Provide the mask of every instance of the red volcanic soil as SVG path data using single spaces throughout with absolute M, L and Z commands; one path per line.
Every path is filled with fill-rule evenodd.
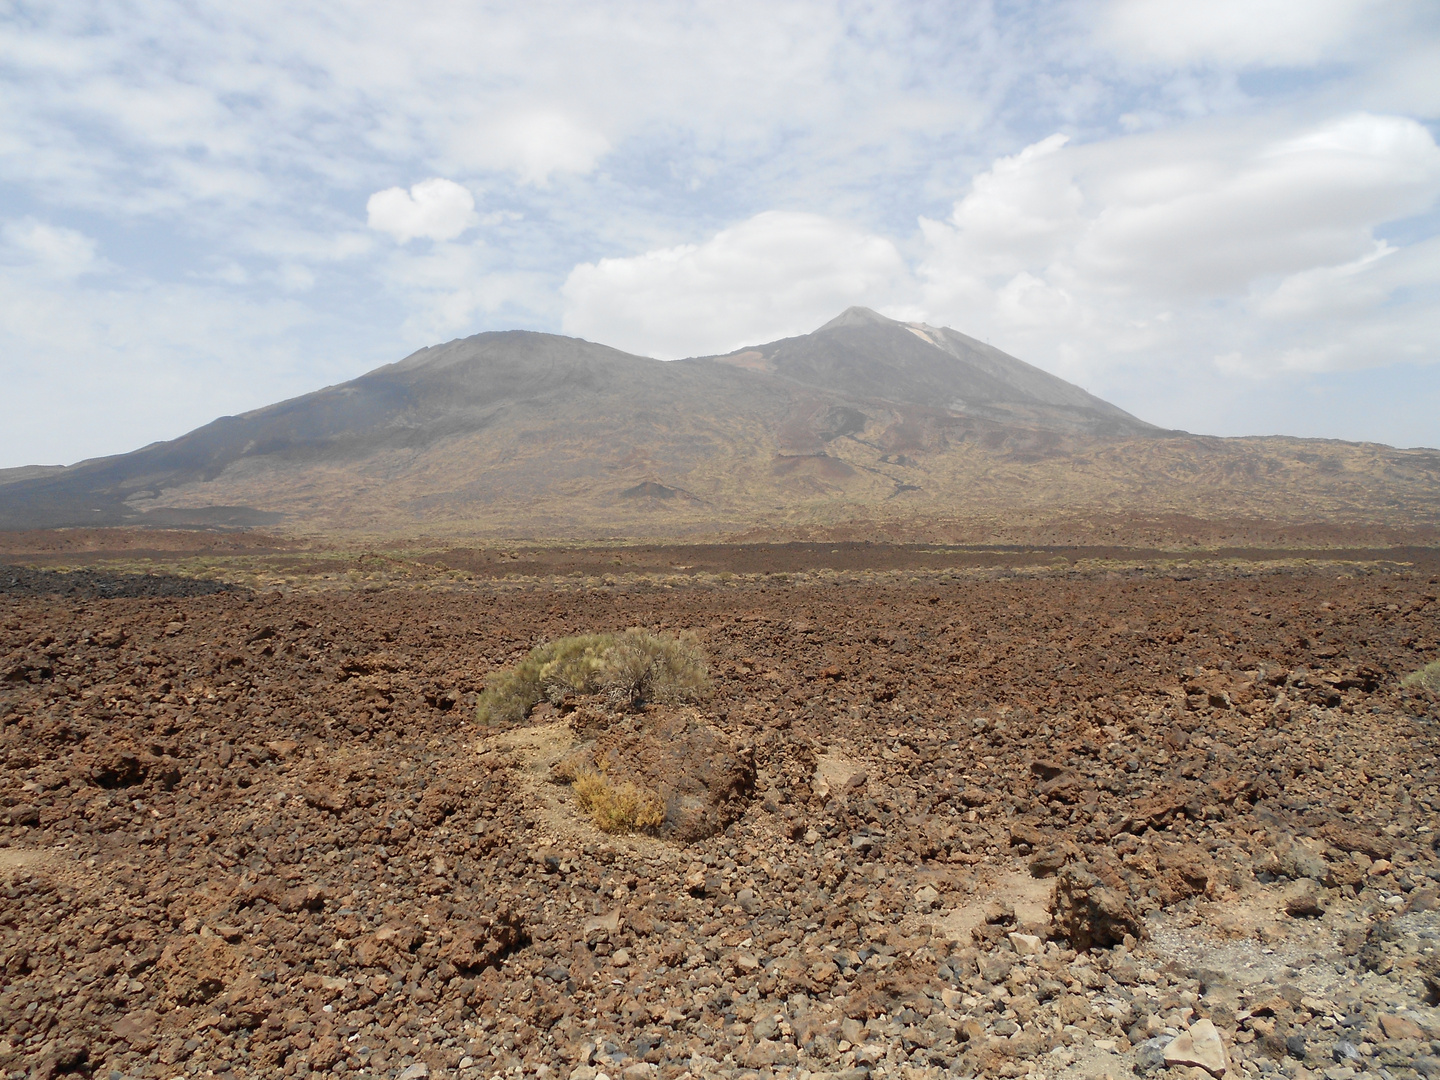
M 0 594 L 0 1066 L 10 1075 L 442 1077 L 819 1077 L 1051 1076 L 1206 1066 L 1234 1075 L 1342 1068 L 1431 1075 L 1437 999 L 1437 697 L 1401 679 L 1437 658 L 1440 611 L 1433 569 L 1336 564 L 1174 575 L 1078 573 L 1041 579 L 880 575 L 870 583 L 689 582 L 578 589 L 502 582 L 427 591 L 186 595 L 186 584 L 133 586 L 97 573 L 63 597 L 44 574 L 11 574 Z M 709 657 L 715 692 L 705 705 L 608 712 L 602 702 L 543 706 L 513 729 L 478 728 L 474 696 L 533 645 L 563 634 L 633 627 L 695 634 Z M 693 842 L 597 832 L 549 767 L 598 730 L 601 741 L 694 771 L 693 752 L 738 762 L 714 834 Z M 692 550 L 692 565 L 745 560 Z

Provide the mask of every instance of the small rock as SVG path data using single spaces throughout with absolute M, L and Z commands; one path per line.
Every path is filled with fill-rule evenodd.
M 752 1068 L 757 1069 L 778 1065 L 794 1065 L 797 1056 L 795 1048 L 786 1043 L 768 1039 L 763 1039 L 756 1042 L 746 1057 L 747 1064 Z
M 746 888 L 740 890 L 735 897 L 736 904 L 747 914 L 754 914 L 759 908 L 759 903 L 753 890 Z
M 1090 1005 L 1083 994 L 1066 994 L 1057 1001 L 1057 1013 L 1062 1024 L 1077 1024 L 1090 1016 Z
M 1287 898 L 1285 908 L 1287 915 L 1293 918 L 1319 918 L 1325 914 L 1326 908 L 1321 894 L 1311 881 L 1307 880 Z
M 1105 886 L 1097 876 L 1074 863 L 1065 866 L 1057 875 L 1057 885 L 1052 910 L 1056 929 L 1078 952 L 1120 944 L 1128 934 L 1137 939 L 1144 933 L 1141 921 L 1126 897 Z
M 986 925 L 1013 925 L 1016 920 L 1013 906 L 1007 902 L 999 900 L 994 900 L 986 904 L 984 911 L 984 917 Z
M 301 793 L 306 803 L 314 808 L 336 813 L 345 809 L 347 802 L 347 796 L 343 791 L 332 787 L 321 785 L 311 785 L 304 788 Z
M 1363 1058 L 1356 1046 L 1347 1040 L 1339 1040 L 1332 1049 L 1332 1056 L 1335 1062 L 1342 1064 L 1362 1062 Z
M 1053 876 L 1067 863 L 1080 855 L 1078 849 L 1073 843 L 1064 842 L 1059 844 L 1049 846 L 1038 851 L 1033 855 L 1029 863 L 1029 872 L 1033 877 L 1044 878 Z
M 1215 1077 L 1221 1077 L 1228 1070 L 1229 1065 L 1223 1041 L 1218 1030 L 1210 1019 L 1201 1019 L 1192 1024 L 1189 1030 L 1181 1034 L 1165 1048 L 1164 1057 L 1167 1066 L 1182 1065 L 1202 1068 Z
M 1410 893 L 1407 908 L 1408 912 L 1428 912 L 1440 909 L 1440 891 L 1433 887 L 1416 888 Z
M 1304 1060 L 1306 1056 L 1306 1036 L 1300 1032 L 1287 1036 L 1285 1042 L 1286 1050 L 1288 1055 L 1298 1060 Z
M 429 1077 L 429 1070 L 427 1065 L 422 1062 L 416 1062 L 408 1067 L 399 1074 L 398 1080 L 424 1080 Z
M 1410 1039 L 1425 1039 L 1425 1031 L 1415 1022 L 1401 1016 L 1390 1014 L 1381 1014 L 1378 1019 L 1380 1026 L 1387 1039 L 1393 1040 Z
M 1165 1049 L 1170 1040 L 1164 1037 L 1159 1037 L 1146 1040 L 1135 1047 L 1135 1061 L 1134 1068 L 1137 1073 L 1146 1074 L 1166 1066 Z
M 939 901 L 940 895 L 936 889 L 929 885 L 925 885 L 915 892 L 914 898 L 916 909 L 921 912 L 928 912 L 934 908 Z
M 883 1045 L 876 1043 L 855 1048 L 854 1052 L 856 1061 L 866 1066 L 872 1066 L 886 1057 L 886 1051 Z
M 1014 950 L 1020 956 L 1039 955 L 1043 950 L 1043 940 L 1038 936 L 1016 932 L 1012 932 L 1008 936 Z
M 622 948 L 615 951 L 611 958 L 612 966 L 619 968 L 628 967 L 631 962 L 631 956 L 628 950 Z
M 1257 869 L 1268 870 L 1278 876 L 1297 880 L 1324 880 L 1329 873 L 1329 868 L 1322 857 L 1301 843 L 1290 841 L 1282 844 L 1274 854 L 1271 861 L 1258 863 Z

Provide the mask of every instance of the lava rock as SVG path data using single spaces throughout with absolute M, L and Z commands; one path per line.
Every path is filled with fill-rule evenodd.
M 1069 941 L 1078 952 L 1121 944 L 1127 936 L 1137 939 L 1142 935 L 1142 924 L 1129 899 L 1103 883 L 1099 877 L 1077 864 L 1064 866 L 1058 874 L 1052 916 L 1057 933 Z

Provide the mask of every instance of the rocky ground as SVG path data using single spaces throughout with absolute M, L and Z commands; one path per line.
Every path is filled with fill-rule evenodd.
M 577 588 L 560 581 L 341 592 L 119 594 L 102 580 L 66 595 L 11 574 L 0 604 L 0 1067 L 7 1077 L 331 1076 L 673 1080 L 680 1077 L 1172 1076 L 1407 1077 L 1440 1075 L 1440 941 L 1436 698 L 1399 681 L 1438 656 L 1440 590 L 1432 571 L 1338 563 L 1322 567 L 950 578 L 897 572 L 863 581 L 692 580 Z M 555 635 L 635 626 L 696 633 L 710 656 L 716 691 L 709 704 L 618 714 L 586 701 L 543 706 L 518 728 L 478 729 L 470 706 L 489 675 Z M 665 790 L 678 814 L 658 836 L 608 836 L 590 826 L 559 778 L 578 753 Z

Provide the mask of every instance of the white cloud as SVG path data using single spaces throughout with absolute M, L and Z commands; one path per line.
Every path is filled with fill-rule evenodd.
M 1254 312 L 1271 319 L 1314 318 L 1367 313 L 1384 301 L 1388 289 L 1378 275 L 1369 273 L 1380 260 L 1397 253 L 1397 249 L 1383 241 L 1375 241 L 1371 251 L 1352 261 L 1338 265 L 1325 265 L 1299 271 L 1284 278 L 1270 290 L 1256 289 L 1252 295 Z
M 0 257 L 7 262 L 22 264 L 48 277 L 71 278 L 102 269 L 104 264 L 97 256 L 96 240 L 76 230 L 54 226 L 29 218 L 5 223 L 0 232 L 5 244 Z
M 448 179 L 432 178 L 413 185 L 408 192 L 404 188 L 395 187 L 376 192 L 367 201 L 368 225 L 372 229 L 390 234 L 401 244 L 420 237 L 443 241 L 452 240 L 477 223 L 474 198 L 466 188 Z
M 1361 115 L 1345 117 L 1291 137 L 1252 143 L 1244 135 L 1182 146 L 1172 137 L 1094 148 L 1085 164 L 1098 205 L 1076 254 L 1087 272 L 1132 281 L 1142 266 L 1146 284 L 1210 294 L 1227 292 L 1264 275 L 1289 273 L 1354 259 L 1370 248 L 1372 227 L 1426 209 L 1440 192 L 1440 150 L 1424 126 L 1405 118 Z
M 882 308 L 904 296 L 909 271 L 893 242 L 829 218 L 807 213 L 769 211 L 720 232 L 703 243 L 656 249 L 634 257 L 609 258 L 576 266 L 564 284 L 564 331 L 634 352 L 664 358 L 725 352 L 740 346 L 808 332 L 853 303 Z
M 204 14 L 179 0 L 141 0 L 123 9 L 94 0 L 78 0 L 0 25 L 0 161 L 12 174 L 55 185 L 76 203 L 148 215 L 206 203 L 232 211 L 258 204 L 277 214 L 316 177 L 340 187 L 360 183 L 379 164 L 400 164 L 456 177 L 495 172 L 531 185 L 589 174 L 618 151 L 638 146 L 664 170 L 719 151 L 727 161 L 772 162 L 778 140 L 854 173 L 858 163 L 872 171 L 894 155 L 872 153 L 891 131 L 928 139 L 935 126 L 984 115 L 978 72 L 920 64 L 918 54 L 984 34 L 991 17 L 981 10 L 934 24 L 922 10 L 841 10 L 823 0 L 741 0 L 719 7 L 668 1 L 583 11 L 555 0 L 516 5 L 430 0 L 401 9 L 379 5 L 293 4 L 264 0 Z M 873 150 L 864 162 L 845 161 L 849 151 L 868 144 Z
M 1001 271 L 1047 261 L 1050 253 L 1071 238 L 1082 215 L 1084 197 L 1065 168 L 1052 168 L 1051 161 L 1070 140 L 1066 135 L 1055 134 L 1022 150 L 1019 154 L 998 159 L 989 171 L 975 177 L 968 196 L 956 204 L 950 221 L 967 239 L 972 255 L 984 263 L 976 262 L 972 269 Z
M 999 338 L 1018 354 L 1083 377 L 1146 355 L 1162 366 L 1225 356 L 1227 369 L 1267 370 L 1369 366 L 1416 358 L 1415 346 L 1432 329 L 1431 306 L 1414 293 L 1431 275 L 1427 260 L 1377 241 L 1373 231 L 1384 223 L 1426 211 L 1440 195 L 1440 149 L 1422 125 L 1404 118 L 1354 114 L 1292 132 L 1213 124 L 1075 146 L 1049 138 L 981 173 L 946 221 L 921 220 L 928 251 L 919 268 L 930 317 Z
M 463 139 L 455 149 L 456 156 L 471 166 L 486 169 L 512 169 L 523 183 L 545 184 L 557 173 L 587 174 L 611 147 L 606 135 L 574 117 L 558 110 L 520 108 L 516 113 L 503 112 L 489 120 L 477 123 L 472 137 Z
M 1213 0 L 1177 4 L 1174 0 L 1111 0 L 1097 28 L 1102 38 L 1132 58 L 1173 64 L 1216 63 L 1243 66 L 1288 66 L 1312 64 L 1346 50 L 1356 29 L 1382 5 L 1380 0 Z

